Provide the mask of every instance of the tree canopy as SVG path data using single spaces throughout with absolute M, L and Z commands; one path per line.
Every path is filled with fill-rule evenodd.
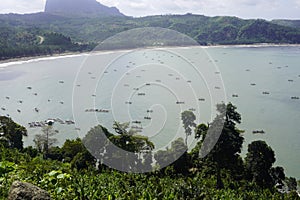
M 22 126 L 16 123 L 10 118 L 4 116 L 0 116 L 0 142 L 9 148 L 16 148 L 20 150 L 23 149 L 23 136 L 27 136 L 27 130 Z
M 199 141 L 196 147 L 189 151 L 183 138 L 176 138 L 169 147 L 154 153 L 155 147 L 147 137 L 139 135 L 134 131 L 130 130 L 128 123 L 115 122 L 114 127 L 115 132 L 111 133 L 101 125 L 92 128 L 87 134 L 84 139 L 66 140 L 62 147 L 49 147 L 48 157 L 43 157 L 44 153 L 37 151 L 33 146 L 20 149 L 10 146 L 8 141 L 0 144 L 0 198 L 6 198 L 10 186 L 14 180 L 25 180 L 47 190 L 51 195 L 53 199 L 275 199 L 296 200 L 300 198 L 297 192 L 297 179 L 290 177 L 285 177 L 284 167 L 274 166 L 275 158 L 275 152 L 263 141 L 255 141 L 248 145 L 248 151 L 244 160 L 239 155 L 243 141 L 242 133 L 237 126 L 241 121 L 241 116 L 232 103 L 218 105 L 216 118 L 209 124 L 198 124 L 195 129 L 195 136 Z M 9 120 L 5 117 L 1 117 L 1 126 L 0 131 L 2 139 L 10 126 L 13 134 L 21 126 Z M 207 145 L 216 142 L 208 156 L 201 157 L 202 153 L 201 148 L 211 148 Z M 133 173 L 135 168 L 144 168 L 149 173 Z M 104 166 L 106 163 L 119 165 L 118 170 L 112 169 L 110 165 Z M 115 149 L 122 149 L 125 153 Z M 108 163 L 112 160 L 116 163 Z

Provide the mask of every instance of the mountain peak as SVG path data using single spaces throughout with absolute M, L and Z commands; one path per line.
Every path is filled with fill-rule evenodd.
M 103 5 L 95 0 L 48 0 L 46 1 L 45 12 L 47 13 L 65 15 L 73 15 L 71 16 L 78 15 L 94 15 L 113 16 L 124 16 L 117 8 L 113 7 L 108 7 L 104 5 Z

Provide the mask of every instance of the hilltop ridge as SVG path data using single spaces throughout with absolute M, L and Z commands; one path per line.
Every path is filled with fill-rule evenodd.
M 74 16 L 87 15 L 98 16 L 96 15 L 111 16 L 125 16 L 115 7 L 108 7 L 104 5 L 103 5 L 95 0 L 48 0 L 46 1 L 45 10 L 43 10 L 47 13 L 63 15 L 70 15 Z

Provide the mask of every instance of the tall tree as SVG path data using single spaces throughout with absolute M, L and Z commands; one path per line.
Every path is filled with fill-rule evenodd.
M 248 151 L 245 159 L 246 163 L 246 168 L 249 172 L 253 181 L 257 183 L 259 185 L 263 187 L 272 187 L 273 185 L 272 176 L 271 178 L 270 172 L 272 166 L 275 161 L 275 156 L 274 152 L 271 147 L 267 145 L 265 141 L 255 141 L 248 145 Z
M 55 138 L 51 138 L 59 131 L 53 130 L 53 125 L 47 125 L 42 128 L 42 134 L 39 134 L 35 135 L 34 142 L 37 148 L 40 152 L 43 152 L 45 157 L 47 158 L 48 153 L 49 155 L 49 150 L 57 141 L 57 139 Z
M 192 111 L 184 111 L 181 115 L 181 119 L 183 123 L 183 126 L 185 130 L 186 135 L 185 142 L 186 146 L 187 145 L 188 135 L 189 137 L 192 133 L 192 128 L 195 128 L 196 126 L 196 122 L 195 124 L 196 117 Z
M 236 110 L 237 108 L 231 103 L 226 104 L 222 103 L 217 105 L 217 115 L 213 121 L 209 125 L 201 124 L 196 127 L 195 137 L 201 139 L 198 143 L 196 148 L 200 157 L 206 156 L 202 161 L 214 163 L 216 168 L 217 176 L 217 188 L 222 188 L 223 185 L 220 172 L 222 168 L 240 172 L 237 173 L 241 173 L 242 167 L 242 162 L 241 158 L 239 154 L 241 152 L 242 146 L 244 139 L 241 134 L 243 131 L 239 130 L 235 125 L 241 123 L 241 116 Z M 195 154 L 195 150 L 193 153 Z
M 4 116 L 0 116 L 0 139 L 6 143 L 6 147 L 7 146 L 10 148 L 15 148 L 20 150 L 23 149 L 23 136 L 27 136 L 27 132 L 26 128 L 16 123 L 10 118 Z
M 113 128 L 117 134 L 113 134 L 108 132 L 109 131 L 100 125 L 90 130 L 83 140 L 83 141 L 86 146 L 95 157 L 102 163 L 109 165 L 109 164 L 120 167 L 119 169 L 126 171 L 129 171 L 136 167 L 144 165 L 148 165 L 147 168 L 151 168 L 152 160 L 152 153 L 151 153 L 154 148 L 154 144 L 145 136 L 137 134 L 137 131 L 130 129 L 129 124 L 131 123 L 125 122 L 127 123 L 114 122 Z
M 150 150 L 154 149 L 154 144 L 150 141 L 149 141 L 148 137 L 136 134 L 138 132 L 132 129 L 129 129 L 129 124 L 128 122 L 124 123 L 114 122 L 113 127 L 118 135 L 113 135 L 109 138 L 112 143 L 126 151 L 138 153 L 144 150 Z

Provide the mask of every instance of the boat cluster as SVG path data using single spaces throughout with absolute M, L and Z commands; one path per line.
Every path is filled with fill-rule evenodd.
M 109 110 L 105 109 L 86 109 L 85 112 L 96 112 L 105 113 L 109 113 Z
M 293 100 L 299 100 L 300 98 L 298 96 L 294 96 L 290 98 Z
M 44 121 L 40 121 L 32 122 L 28 123 L 29 127 L 32 128 L 36 128 L 43 127 L 47 126 L 52 125 L 56 122 L 62 124 L 72 125 L 76 123 L 72 120 L 63 120 L 59 118 L 55 118 L 57 119 L 49 119 Z
M 44 121 L 40 121 L 42 122 L 32 122 L 28 123 L 29 127 L 32 128 L 43 127 L 49 125 Z

